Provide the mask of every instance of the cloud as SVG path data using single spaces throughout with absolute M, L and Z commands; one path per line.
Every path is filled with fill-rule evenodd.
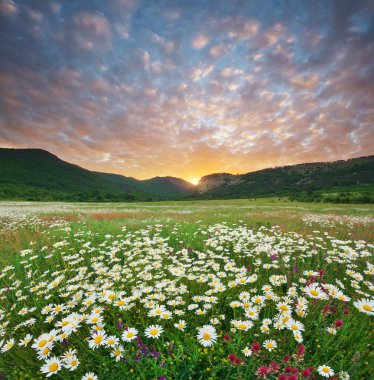
M 73 21 L 73 26 L 74 30 L 71 36 L 74 42 L 81 48 L 87 50 L 95 49 L 98 45 L 103 48 L 107 48 L 110 47 L 111 41 L 111 29 L 108 21 L 104 15 L 99 13 L 83 12 L 74 16 Z
M 205 47 L 208 43 L 209 42 L 209 38 L 205 35 L 199 35 L 193 39 L 192 44 L 195 49 L 201 49 Z
M 16 4 L 13 0 L 2 0 L 0 3 L 0 14 L 3 14 L 8 15 L 13 14 L 17 12 L 18 8 Z
M 258 1 L 249 2 L 231 1 L 224 6 L 219 2 L 180 2 L 177 8 L 167 3 L 154 3 L 151 7 L 140 1 L 46 2 L 17 0 L 0 2 L 0 139 L 0 146 L 38 147 L 50 150 L 64 159 L 91 169 L 118 173 L 143 178 L 159 175 L 173 175 L 186 178 L 224 171 L 239 173 L 271 166 L 312 161 L 332 160 L 371 154 L 374 135 L 374 61 L 372 9 L 367 1 L 344 3 L 333 1 L 327 6 L 324 1 L 274 3 Z

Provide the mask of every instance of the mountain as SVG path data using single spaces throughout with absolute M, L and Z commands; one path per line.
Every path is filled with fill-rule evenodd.
M 201 178 L 198 187 L 199 198 L 219 199 L 224 198 L 247 198 L 275 196 L 286 196 L 292 199 L 325 200 L 333 200 L 337 197 L 342 201 L 348 197 L 357 197 L 366 203 L 367 198 L 373 199 L 374 189 L 374 156 L 369 156 L 331 162 L 308 163 L 281 167 L 271 168 L 239 175 L 223 173 L 212 174 Z
M 179 178 L 167 177 L 157 177 L 143 181 L 115 174 L 93 172 L 62 160 L 47 151 L 39 149 L 12 149 L 0 148 L 0 199 L 59 200 L 124 200 L 147 200 L 176 199 L 183 195 L 194 192 L 195 186 Z
M 93 201 L 135 201 L 158 200 L 251 198 L 262 197 L 287 197 L 294 200 L 368 203 L 374 201 L 374 156 L 363 157 L 332 162 L 310 163 L 271 168 L 239 175 L 224 173 L 212 174 L 201 178 L 197 187 L 182 179 L 173 177 L 156 177 L 145 180 L 114 174 L 94 172 L 64 161 L 42 149 L 12 149 L 0 148 L 0 199 L 40 200 Z

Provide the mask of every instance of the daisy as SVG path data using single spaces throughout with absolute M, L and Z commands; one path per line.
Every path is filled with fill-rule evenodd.
M 27 334 L 19 343 L 18 345 L 21 346 L 27 346 L 30 341 L 32 340 L 32 336 L 31 334 Z
M 350 375 L 346 372 L 345 371 L 341 371 L 339 374 L 339 378 L 342 380 L 348 380 L 350 379 Z
M 320 365 L 317 370 L 320 375 L 324 377 L 330 377 L 334 375 L 334 372 L 332 368 L 328 366 L 324 365 Z
M 63 360 L 69 359 L 73 357 L 74 355 L 75 357 L 76 350 L 74 349 L 69 349 L 68 351 L 64 352 L 62 356 L 63 358 Z
M 48 343 L 49 339 L 49 334 L 42 334 L 42 335 L 38 337 L 38 338 L 34 340 L 34 345 L 33 343 L 32 348 L 39 350 L 43 349 Z
M 41 367 L 41 372 L 43 373 L 48 377 L 52 376 L 52 375 L 57 373 L 62 368 L 62 364 L 60 360 L 56 357 L 52 357 L 52 358 L 46 360 L 45 364 Z
M 303 341 L 303 337 L 300 331 L 293 331 L 293 334 L 295 339 L 298 343 L 302 343 Z
M 316 284 L 311 284 L 304 289 L 304 292 L 312 298 L 319 299 L 324 299 L 326 298 L 326 294 L 323 291 L 321 287 Z
M 249 307 L 251 308 L 246 309 L 245 313 L 246 317 L 251 318 L 249 319 L 257 320 L 259 316 L 258 309 L 254 307 Z
M 51 345 L 50 343 L 43 348 L 43 349 L 38 351 L 38 356 L 39 360 L 42 360 L 48 358 L 50 355 L 52 347 L 52 343 Z
M 89 342 L 89 347 L 93 349 L 94 349 L 102 345 L 104 345 L 105 342 L 107 337 L 104 331 L 98 331 L 92 338 Z
M 81 380 L 99 380 L 97 376 L 94 373 L 90 372 L 91 373 L 87 373 L 83 376 L 82 376 Z
M 365 313 L 369 315 L 374 315 L 374 300 L 370 300 L 366 298 L 367 299 L 362 299 L 356 302 L 354 302 L 354 306 L 361 312 Z
M 72 356 L 64 362 L 66 368 L 70 370 L 68 371 L 73 371 L 78 367 L 79 363 L 79 361 L 77 357 L 76 356 Z
M 246 347 L 242 350 L 242 351 L 245 356 L 248 357 L 252 355 L 252 350 L 250 348 Z
M 9 350 L 13 347 L 15 340 L 13 339 L 9 339 L 8 341 L 3 344 L 5 345 L 1 348 L 1 352 L 3 353 Z
M 113 347 L 117 345 L 119 340 L 118 337 L 112 335 L 110 336 L 106 339 L 104 344 L 108 347 Z
M 198 329 L 197 339 L 198 339 L 201 344 L 205 347 L 207 347 L 211 346 L 215 343 L 217 338 L 217 334 L 215 329 L 213 326 L 209 325 L 204 325 L 203 327 Z
M 184 330 L 186 327 L 186 322 L 183 320 L 179 320 L 179 322 L 173 325 L 178 329 L 184 331 Z
M 124 340 L 126 342 L 130 342 L 132 340 L 136 339 L 138 332 L 138 330 L 134 328 L 129 328 L 123 332 L 122 336 L 122 340 Z
M 145 335 L 149 338 L 153 338 L 158 339 L 162 332 L 164 331 L 162 327 L 158 325 L 152 325 L 148 327 L 147 327 L 145 331 Z
M 301 322 L 297 321 L 290 319 L 287 323 L 288 330 L 289 329 L 293 331 L 304 331 L 304 326 Z
M 115 357 L 116 361 L 116 362 L 120 361 L 123 353 L 123 348 L 120 346 L 116 346 L 118 347 L 115 347 L 114 351 L 113 351 L 110 353 L 111 357 Z
M 272 351 L 275 347 L 276 349 L 277 345 L 275 341 L 273 340 L 265 340 L 264 345 L 263 343 L 264 349 L 265 347 L 268 351 Z

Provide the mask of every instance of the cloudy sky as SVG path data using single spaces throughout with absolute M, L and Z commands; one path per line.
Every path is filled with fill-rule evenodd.
M 118 173 L 143 179 L 158 175 L 172 175 L 195 181 L 198 177 L 215 172 L 241 173 L 278 165 L 351 158 L 374 153 L 374 1 L 262 0 L 173 0 L 39 1 L 0 0 L 0 147 L 34 147 L 46 149 L 65 160 L 93 170 Z

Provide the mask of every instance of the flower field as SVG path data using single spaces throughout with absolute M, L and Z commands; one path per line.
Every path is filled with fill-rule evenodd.
M 49 214 L 31 211 L 26 216 L 18 211 L 1 215 L 0 231 L 2 255 L 7 254 L 0 275 L 0 371 L 5 379 L 47 378 L 68 379 L 277 379 L 287 380 L 310 379 L 370 379 L 373 372 L 373 358 L 372 351 L 374 306 L 373 263 L 372 216 L 364 215 L 361 228 L 370 239 L 364 240 L 354 236 L 361 216 L 351 217 L 352 225 L 318 225 L 318 218 L 310 216 L 311 210 L 301 211 L 299 223 L 306 219 L 298 232 L 270 223 L 253 223 L 242 210 L 242 219 L 218 217 L 222 209 L 216 203 L 205 218 L 193 219 L 196 209 L 185 207 L 178 208 L 164 217 L 159 209 L 145 217 L 140 209 L 135 219 L 121 216 L 121 210 L 112 218 L 113 209 L 97 218 L 85 210 L 75 213 L 58 214 L 55 209 Z M 278 212 L 280 216 L 289 209 L 263 210 L 264 215 Z M 333 223 L 332 211 L 327 209 L 329 223 Z

